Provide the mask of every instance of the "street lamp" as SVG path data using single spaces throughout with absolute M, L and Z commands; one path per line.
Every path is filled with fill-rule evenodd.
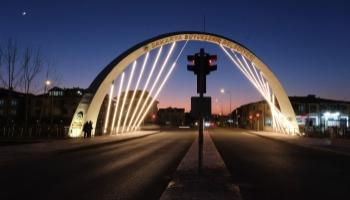
M 232 111 L 231 108 L 232 110 L 231 103 L 232 95 L 230 91 L 225 91 L 224 87 L 223 89 L 222 87 L 220 90 L 220 93 L 224 94 L 227 93 L 229 94 L 229 114 L 228 112 L 229 116 L 229 120 L 230 120 L 229 124 L 231 125 L 231 119 L 232 121 L 231 117 L 231 113 Z
M 229 103 L 230 107 L 229 110 L 229 114 L 232 110 L 231 109 L 231 102 L 232 96 L 230 91 L 225 91 L 225 90 L 223 87 L 221 90 L 220 88 L 220 93 L 224 94 L 227 93 L 229 94 Z
M 50 80 L 46 80 L 45 82 L 44 93 L 46 93 L 48 88 L 51 84 L 51 81 Z

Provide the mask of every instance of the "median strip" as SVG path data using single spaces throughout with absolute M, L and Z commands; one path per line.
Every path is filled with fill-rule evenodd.
M 208 199 L 241 199 L 239 188 L 238 186 L 231 183 L 231 176 L 207 131 L 204 131 L 204 144 L 203 151 L 204 149 L 203 166 L 203 174 L 199 175 L 197 171 L 198 153 L 198 137 L 194 142 L 178 167 L 173 177 L 172 182 L 171 180 L 160 198 L 161 200 L 182 199 L 199 199 L 203 200 Z

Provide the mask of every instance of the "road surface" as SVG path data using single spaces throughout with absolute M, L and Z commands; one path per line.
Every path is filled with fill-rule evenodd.
M 6 165 L 0 166 L 0 199 L 97 199 L 101 200 L 108 199 L 158 199 L 166 187 L 181 160 L 194 140 L 195 136 L 195 132 L 187 131 L 178 132 L 174 131 L 168 131 L 122 142 L 110 143 L 106 143 L 106 145 L 98 145 L 70 150 L 65 150 L 48 154 L 43 156 L 32 155 L 33 159 L 19 160 Z
M 288 199 L 350 199 L 350 157 L 320 150 L 311 149 L 282 142 L 264 138 L 249 133 L 245 130 L 235 129 L 212 129 L 210 132 L 214 142 L 232 176 L 233 183 L 239 185 L 242 197 L 247 200 L 256 199 L 274 199 L 279 200 Z

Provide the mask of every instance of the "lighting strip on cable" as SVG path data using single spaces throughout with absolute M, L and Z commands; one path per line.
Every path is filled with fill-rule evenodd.
M 120 111 L 118 120 L 116 129 L 116 133 L 120 132 L 119 131 L 120 124 L 121 122 L 124 109 L 125 104 L 128 94 L 130 85 L 133 78 L 133 76 L 137 62 L 136 59 L 133 64 L 131 72 L 129 76 L 129 78 L 126 89 L 124 92 L 124 96 L 122 104 Z
M 175 46 L 176 42 L 173 42 L 169 51 L 161 67 L 160 71 L 159 71 L 157 76 L 153 83 L 153 84 L 149 92 L 149 95 L 147 95 L 146 100 L 145 100 L 143 105 L 140 110 L 133 125 L 132 124 L 132 128 L 133 130 L 135 126 L 140 118 L 142 113 L 143 113 L 144 109 L 145 108 L 152 93 L 161 76 L 163 71 L 164 71 L 165 67 L 166 66 Z
M 244 56 L 242 54 L 240 59 L 236 54 L 234 50 L 230 49 L 234 57 L 226 49 L 226 48 L 220 45 L 222 49 L 239 70 L 243 73 L 246 77 L 254 86 L 264 98 L 267 102 L 270 107 L 272 118 L 272 125 L 273 129 L 279 132 L 286 133 L 294 133 L 290 129 L 293 127 L 290 122 L 278 109 L 275 104 L 274 95 L 270 93 L 270 88 L 267 81 L 265 80 L 262 72 L 260 71 L 258 72 L 256 67 L 253 62 L 248 63 Z M 243 60 L 242 63 L 241 59 Z M 253 68 L 253 72 L 252 69 L 250 69 Z
M 136 124 L 135 129 L 137 129 L 141 124 L 144 118 L 145 118 L 153 104 L 156 99 L 157 98 L 165 83 L 172 72 L 174 68 L 176 65 L 176 63 L 174 62 L 167 74 L 166 77 L 165 77 L 157 91 L 152 100 L 148 106 L 145 112 L 143 112 L 143 114 L 138 123 Z
M 134 102 L 134 99 L 137 92 L 137 89 L 141 80 L 144 70 L 148 60 L 149 54 L 149 52 L 147 52 L 146 56 L 145 56 L 143 64 L 141 68 L 141 69 L 136 85 L 129 105 L 127 111 L 123 125 L 122 132 L 124 132 L 125 127 L 129 114 L 129 113 Z
M 137 112 L 140 105 L 143 97 L 148 86 L 150 82 L 150 80 L 153 75 L 155 68 L 157 64 L 163 48 L 163 46 L 162 45 L 159 49 L 153 64 L 150 72 L 147 78 L 145 85 L 141 94 L 139 98 L 136 106 L 134 110 L 131 118 L 128 124 L 127 132 L 130 131 L 131 127 L 131 123 L 132 124 Z
M 168 78 L 171 74 L 176 65 L 177 62 L 183 51 L 187 45 L 188 41 L 187 39 L 185 43 L 186 44 L 184 44 L 175 60 L 172 65 L 170 69 L 165 77 L 162 82 L 156 93 L 151 102 L 148 106 L 146 110 L 146 112 L 144 112 L 142 117 L 141 117 L 139 121 L 134 128 L 134 129 L 138 129 L 140 125 L 148 113 L 154 102 L 158 96 L 162 89 Z
M 106 114 L 104 128 L 103 133 L 106 133 L 109 120 L 109 117 L 111 104 L 113 97 L 114 85 L 114 81 L 112 81 L 111 87 L 109 95 L 109 99 L 108 103 L 107 112 Z
M 114 112 L 113 117 L 112 123 L 111 126 L 111 133 L 113 133 L 115 129 L 114 128 L 115 123 L 116 119 L 117 112 L 120 100 L 120 97 L 123 85 L 125 73 L 123 71 L 121 78 L 119 86 L 118 94 L 116 103 Z

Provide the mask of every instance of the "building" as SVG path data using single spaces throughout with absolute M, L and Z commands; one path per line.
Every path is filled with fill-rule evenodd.
M 164 126 L 173 126 L 171 127 L 177 126 L 181 126 L 185 125 L 185 109 L 183 108 L 175 108 L 169 107 L 167 108 L 163 108 L 158 110 L 158 115 L 157 113 L 158 118 L 157 122 L 158 120 L 159 125 Z
M 5 88 L 0 88 L 0 126 L 7 126 L 11 124 L 23 123 L 24 119 L 24 114 L 23 110 L 25 109 L 25 94 L 11 90 L 3 89 Z
M 31 94 L 25 94 L 20 92 L 12 91 L 5 89 L 0 89 L 0 136 L 47 136 L 51 135 L 58 136 L 66 136 L 67 128 L 69 126 L 76 108 L 86 90 L 79 88 L 64 88 L 54 87 L 46 93 L 37 95 Z
M 28 94 L 28 125 L 31 132 L 45 132 L 60 129 L 60 135 L 65 135 L 70 124 L 73 116 L 82 97 L 86 92 L 86 90 L 81 88 L 68 88 L 52 87 L 47 93 L 36 95 Z M 2 127 L 16 127 L 19 129 L 23 128 L 25 116 L 25 105 L 26 95 L 20 92 L 6 90 L 0 88 L 0 131 L 3 130 Z M 153 102 L 141 125 L 146 125 L 150 123 L 155 123 L 158 110 L 158 101 L 154 101 L 147 91 L 146 91 L 141 99 L 142 90 L 137 90 L 133 101 L 131 101 L 134 91 L 129 91 L 125 101 L 122 116 L 122 120 L 124 120 L 128 111 L 129 105 L 130 107 L 128 118 L 129 121 L 138 101 L 140 101 L 139 110 L 148 97 L 148 102 Z M 109 97 L 107 95 L 102 103 L 97 122 L 95 126 L 95 135 L 102 135 L 108 104 Z M 125 94 L 126 93 L 122 92 L 118 109 L 120 112 Z M 114 111 L 118 97 L 114 97 L 110 111 Z M 112 122 L 113 114 L 109 114 L 109 127 Z M 21 132 L 18 130 L 13 130 L 12 132 Z M 145 106 L 144 113 L 147 107 Z
M 49 93 L 37 95 L 32 97 L 31 104 L 31 112 L 30 110 L 31 115 L 32 123 L 35 122 L 47 124 L 61 124 L 67 126 L 69 126 L 75 111 L 82 97 L 85 92 L 85 89 L 79 88 L 64 88 L 54 87 L 47 92 Z
M 313 134 L 321 134 L 335 132 L 341 135 L 349 131 L 350 102 L 346 101 L 333 100 L 329 99 L 319 98 L 314 95 L 302 96 L 293 96 L 289 98 L 293 107 L 300 130 L 302 132 Z M 259 130 L 264 130 L 268 131 L 272 130 L 272 123 L 271 112 L 268 105 L 265 101 L 260 101 L 241 106 L 233 111 L 232 114 L 233 119 L 237 126 L 250 129 Z

